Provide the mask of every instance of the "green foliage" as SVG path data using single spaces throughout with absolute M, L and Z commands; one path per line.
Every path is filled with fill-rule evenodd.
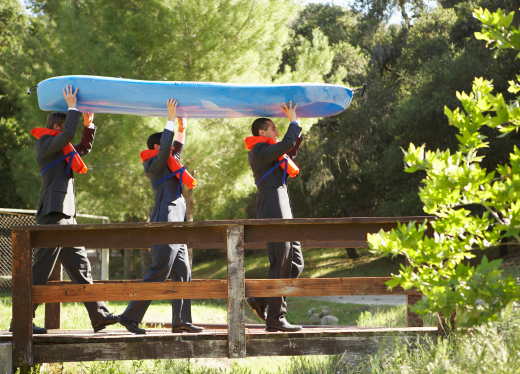
M 358 19 L 357 27 L 363 34 L 349 33 L 348 45 L 360 47 L 365 56 L 369 56 L 365 64 L 349 61 L 345 67 L 347 71 L 357 70 L 355 80 L 347 76 L 347 81 L 355 86 L 365 82 L 369 85 L 364 98 L 354 98 L 348 110 L 334 117 L 321 119 L 309 132 L 296 161 L 303 171 L 298 178 L 289 184 L 293 209 L 297 217 L 322 216 L 395 216 L 423 214 L 422 203 L 416 192 L 425 173 L 403 173 L 401 148 L 407 148 L 409 144 L 426 144 L 428 149 L 449 149 L 452 153 L 458 149 L 455 126 L 450 126 L 444 112 L 444 105 L 453 110 L 458 104 L 455 92 L 471 91 L 471 82 L 476 75 L 492 80 L 497 90 L 503 92 L 504 100 L 513 100 L 514 94 L 508 91 L 510 78 L 518 74 L 518 61 L 512 51 L 505 51 L 494 58 L 482 42 L 475 40 L 473 33 L 477 28 L 471 3 L 462 2 L 454 8 L 438 8 L 426 11 L 416 18 L 412 28 L 382 27 L 369 29 L 364 19 Z M 480 151 L 485 158 L 481 163 L 483 168 L 494 169 L 496 165 L 506 163 L 515 146 L 520 140 L 520 133 L 514 132 L 504 138 L 496 128 L 485 127 L 481 131 L 491 146 Z M 503 0 L 489 0 L 495 8 Z M 519 19 L 516 14 L 513 24 L 518 25 Z M 340 56 L 336 46 L 336 59 Z
M 13 118 L 4 118 L 0 117 L 0 147 L 3 151 L 0 155 L 0 191 L 3 191 L 0 195 L 0 207 L 7 207 L 22 206 L 22 198 L 16 193 L 18 182 L 13 176 L 13 170 L 10 168 L 16 168 L 19 161 L 16 157 L 19 151 L 30 142 L 27 134 L 23 131 Z M 23 183 L 23 179 L 20 181 Z
M 519 98 L 507 103 L 502 94 L 493 95 L 493 82 L 476 77 L 470 94 L 456 92 L 464 110 L 443 108 L 450 124 L 458 130 L 457 138 L 459 143 L 458 151 L 425 151 L 425 146 L 417 147 L 411 144 L 405 153 L 406 172 L 414 173 L 420 170 L 427 172 L 419 193 L 426 213 L 436 216 L 430 223 L 434 231 L 434 237 L 426 236 L 427 224 L 400 224 L 399 229 L 368 236 L 369 245 L 374 253 L 395 255 L 400 254 L 405 255 L 409 262 L 388 284 L 391 288 L 400 285 L 406 289 L 418 287 L 426 296 L 414 309 L 420 313 L 439 311 L 448 316 L 456 309 L 464 313 L 465 325 L 474 325 L 497 319 L 500 311 L 520 296 L 520 287 L 512 277 L 503 277 L 498 269 L 501 260 L 488 262 L 486 256 L 478 266 L 467 265 L 464 260 L 474 257 L 473 251 L 500 245 L 503 238 L 518 243 L 520 230 L 520 150 L 515 146 L 507 164 L 497 165 L 494 171 L 489 172 L 480 166 L 485 156 L 479 155 L 479 150 L 489 147 L 488 139 L 482 132 L 482 127 L 497 129 L 505 135 L 518 129 L 520 125 Z M 486 25 L 482 33 L 477 34 L 478 38 L 490 41 L 497 38 L 500 32 L 502 42 L 494 44 L 501 49 L 520 48 L 520 40 L 512 39 L 516 31 L 509 32 L 509 27 L 514 14 L 505 15 L 500 11 L 491 14 L 479 8 L 474 14 Z M 510 92 L 515 92 L 518 83 L 510 81 Z

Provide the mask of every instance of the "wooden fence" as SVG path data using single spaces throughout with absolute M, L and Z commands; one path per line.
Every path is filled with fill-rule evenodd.
M 413 304 L 422 296 L 417 291 L 398 288 L 389 291 L 385 283 L 390 277 L 347 278 L 245 279 L 244 264 L 244 248 L 265 248 L 265 242 L 290 241 L 300 240 L 304 247 L 322 248 L 333 247 L 367 247 L 366 234 L 396 228 L 396 222 L 423 221 L 425 217 L 398 217 L 392 218 L 282 219 L 215 221 L 176 223 L 148 223 L 29 226 L 16 226 L 12 227 L 13 259 L 13 365 L 26 368 L 38 363 L 57 362 L 202 357 L 219 357 L 240 358 L 250 356 L 327 354 L 340 354 L 346 350 L 362 353 L 376 352 L 381 339 L 388 335 L 413 336 L 437 333 L 438 327 L 422 327 L 422 319 L 408 312 L 408 328 L 370 328 L 350 327 L 306 328 L 296 333 L 269 333 L 262 329 L 249 328 L 245 323 L 245 297 L 280 296 L 375 295 L 407 295 L 407 304 Z M 32 249 L 42 247 L 86 246 L 90 248 L 146 248 L 154 244 L 185 243 L 194 248 L 227 248 L 227 280 L 194 280 L 188 283 L 175 282 L 155 283 L 103 281 L 90 285 L 79 285 L 68 282 L 52 282 L 45 286 L 32 286 Z M 161 332 L 138 336 L 119 330 L 107 330 L 103 333 L 51 330 L 49 334 L 32 337 L 32 303 L 46 303 L 46 327 L 60 329 L 60 303 L 67 302 L 182 299 L 228 298 L 227 330 L 210 330 L 197 334 Z M 4 333 L 4 341 L 11 338 Z

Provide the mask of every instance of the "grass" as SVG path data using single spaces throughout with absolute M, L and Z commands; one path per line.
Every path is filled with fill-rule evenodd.
M 397 273 L 402 259 L 398 258 L 393 260 L 388 257 L 375 257 L 366 249 L 358 249 L 361 257 L 355 260 L 348 259 L 346 249 L 336 248 L 315 249 L 303 248 L 305 267 L 301 277 L 307 278 L 328 277 L 353 277 L 388 276 L 392 273 Z M 209 250 L 195 250 L 192 271 L 193 278 L 200 279 L 225 279 L 227 262 L 225 251 Z M 246 278 L 267 278 L 269 267 L 269 262 L 266 251 L 262 250 L 246 251 L 245 264 Z

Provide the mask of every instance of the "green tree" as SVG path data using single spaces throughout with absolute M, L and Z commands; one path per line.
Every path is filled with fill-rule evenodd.
M 407 147 L 409 143 L 426 144 L 429 149 L 457 149 L 456 129 L 450 125 L 443 111 L 444 104 L 453 110 L 457 105 L 455 91 L 469 91 L 474 76 L 479 75 L 493 80 L 496 88 L 503 92 L 508 101 L 515 97 L 507 91 L 508 79 L 518 70 L 514 52 L 505 51 L 494 59 L 483 44 L 475 39 L 471 4 L 464 3 L 453 9 L 438 8 L 424 13 L 416 19 L 413 27 L 407 30 L 380 29 L 373 37 L 373 42 L 362 47 L 372 58 L 364 64 L 353 65 L 360 71 L 359 80 L 353 80 L 353 87 L 365 81 L 369 86 L 364 98 L 354 100 L 348 110 L 335 117 L 322 119 L 310 130 L 296 162 L 302 167 L 302 174 L 290 186 L 295 214 L 300 217 L 317 216 L 394 216 L 423 214 L 422 204 L 416 192 L 422 178 L 421 173 L 408 174 L 403 172 L 400 147 Z M 520 133 L 501 138 L 497 129 L 485 128 L 483 133 L 488 136 L 491 147 L 482 151 L 486 157 L 483 161 L 484 168 L 506 162 L 514 145 L 520 141 Z M 382 65 L 378 63 L 376 50 L 382 50 L 389 46 L 398 46 L 403 43 L 395 61 Z M 356 40 L 347 40 L 349 44 L 356 45 Z
M 479 151 L 490 146 L 482 130 L 486 127 L 497 129 L 504 135 L 517 131 L 520 126 L 520 101 L 518 97 L 508 102 L 501 93 L 492 95 L 494 88 L 491 81 L 476 77 L 470 94 L 456 92 L 463 108 L 452 110 L 445 106 L 444 111 L 451 125 L 457 129 L 458 151 L 425 151 L 425 147 L 416 147 L 411 143 L 405 154 L 406 172 L 413 173 L 421 169 L 426 172 L 419 194 L 426 213 L 437 216 L 430 223 L 434 230 L 434 237 L 425 236 L 427 225 L 403 224 L 398 229 L 367 236 L 372 251 L 379 254 L 405 255 L 409 263 L 387 283 L 391 288 L 401 284 L 404 288 L 417 287 L 427 296 L 417 304 L 415 310 L 420 313 L 439 311 L 448 316 L 456 308 L 464 313 L 463 323 L 467 325 L 479 324 L 497 318 L 500 311 L 512 301 L 520 298 L 520 287 L 512 277 L 503 277 L 498 267 L 502 260 L 488 262 L 486 256 L 478 266 L 471 266 L 464 263 L 465 259 L 475 257 L 473 251 L 499 245 L 503 238 L 516 243 L 520 242 L 520 150 L 516 145 L 507 163 L 495 165 L 491 172 L 481 166 L 484 156 Z M 514 12 L 507 14 L 498 9 L 494 14 L 481 8 L 475 11 L 475 17 L 483 23 L 482 32 L 475 32 L 476 39 L 485 40 L 497 51 L 520 48 L 520 31 L 511 24 L 514 18 Z M 516 75 L 517 81 L 510 80 L 508 91 L 513 94 L 520 92 L 520 75 Z
M 0 207 L 25 207 L 22 196 L 17 193 L 17 182 L 13 175 L 13 168 L 17 165 L 16 154 L 22 149 L 28 147 L 28 137 L 14 117 L 21 110 L 15 105 L 15 101 L 7 94 L 4 85 L 0 83 L 0 192 Z M 28 22 L 28 18 L 25 14 L 19 1 L 13 0 L 8 0 L 0 4 L 0 76 L 6 76 L 5 68 L 10 62 L 9 58 L 12 53 L 20 53 L 20 48 Z

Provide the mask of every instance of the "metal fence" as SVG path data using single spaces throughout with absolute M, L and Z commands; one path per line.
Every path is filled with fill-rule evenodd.
M 5 209 L 0 207 L 0 293 L 11 293 L 12 281 L 12 250 L 11 227 L 15 225 L 35 225 L 35 210 Z M 87 255 L 91 265 L 94 280 L 108 279 L 108 250 L 102 249 L 86 249 Z M 110 223 L 109 217 L 78 214 L 76 218 L 79 224 L 96 223 Z M 63 272 L 63 280 L 69 280 L 66 272 Z

